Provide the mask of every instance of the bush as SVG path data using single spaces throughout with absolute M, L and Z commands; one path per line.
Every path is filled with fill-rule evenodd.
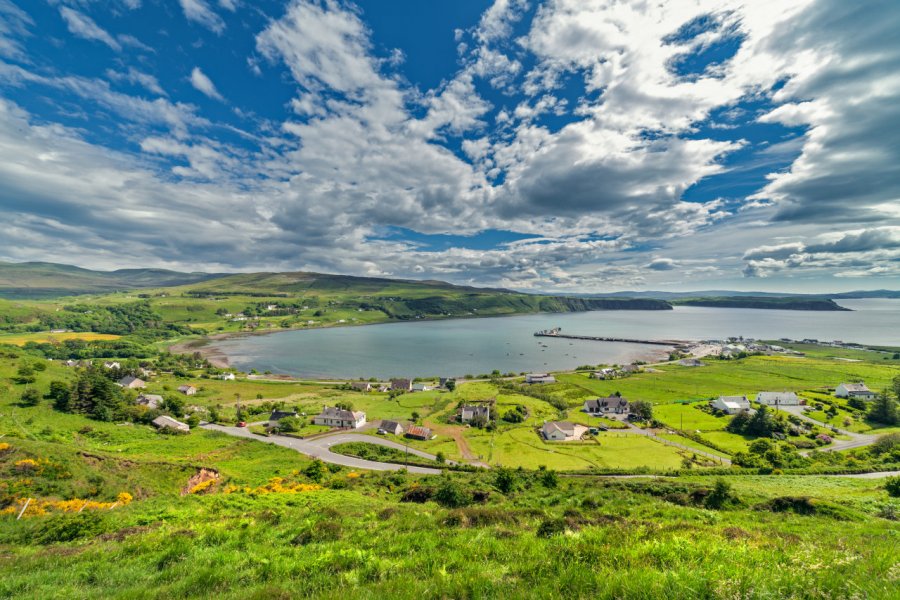
M 885 489 L 891 497 L 900 497 L 900 476 L 895 477 L 890 477 L 886 479 L 884 486 Z
M 713 489 L 705 498 L 704 504 L 707 508 L 716 509 L 722 509 L 727 503 L 733 499 L 731 492 L 731 486 L 724 479 L 718 479 Z
M 561 518 L 550 518 L 544 520 L 539 526 L 536 533 L 538 537 L 547 538 L 563 534 L 566 528 L 566 521 Z
M 55 515 L 43 521 L 33 533 L 33 539 L 39 544 L 49 544 L 61 542 L 67 542 L 86 537 L 91 537 L 101 533 L 105 530 L 104 522 L 94 514 L 80 513 L 64 514 Z
M 435 492 L 434 496 L 434 500 L 443 506 L 450 508 L 457 508 L 465 506 L 472 503 L 472 497 L 470 493 L 459 485 L 455 480 L 445 477 Z
M 20 401 L 23 406 L 36 406 L 40 404 L 42 398 L 40 393 L 37 389 L 33 388 L 28 388 L 22 393 Z

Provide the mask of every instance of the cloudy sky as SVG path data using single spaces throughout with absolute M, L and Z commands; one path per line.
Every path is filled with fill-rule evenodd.
M 44 260 L 104 269 L 147 266 L 206 271 L 301 270 L 454 281 L 531 290 L 587 292 L 629 289 L 727 289 L 797 291 L 900 288 L 900 5 L 894 0 L 755 0 L 731 1 L 519 0 L 428 2 L 417 0 L 0 0 L 0 260 Z

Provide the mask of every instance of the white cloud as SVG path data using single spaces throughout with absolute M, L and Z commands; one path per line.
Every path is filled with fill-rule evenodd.
M 222 33 L 226 26 L 222 18 L 214 11 L 209 6 L 205 0 L 179 0 L 181 7 L 186 18 L 197 23 L 218 34 Z
M 168 96 L 155 76 L 140 71 L 130 66 L 126 71 L 120 72 L 110 69 L 106 70 L 106 74 L 109 79 L 115 81 L 126 81 L 130 83 L 142 86 L 147 90 L 160 96 Z
M 191 73 L 190 80 L 193 87 L 208 97 L 220 101 L 224 102 L 224 99 L 208 76 L 204 74 L 199 67 L 194 67 Z
M 98 41 L 108 46 L 117 52 L 121 51 L 122 47 L 110 34 L 95 23 L 91 18 L 84 14 L 65 6 L 59 8 L 60 14 L 66 23 L 69 30 L 72 34 L 85 39 Z
M 21 60 L 27 58 L 22 43 L 22 38 L 30 36 L 30 28 L 34 23 L 30 16 L 9 0 L 0 0 L 0 57 Z

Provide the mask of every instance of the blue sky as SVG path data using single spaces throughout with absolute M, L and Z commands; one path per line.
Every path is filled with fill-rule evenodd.
M 900 8 L 893 2 L 673 0 L 660 6 L 600 0 L 461 2 L 297 0 L 0 0 L 0 216 L 7 225 L 0 243 L 2 261 L 47 260 L 97 268 L 150 266 L 192 270 L 305 270 L 428 279 L 538 291 L 723 288 L 798 291 L 865 289 L 900 286 L 900 80 L 900 44 L 896 37 Z

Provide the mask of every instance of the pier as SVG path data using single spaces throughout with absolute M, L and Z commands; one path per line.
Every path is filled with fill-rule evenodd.
M 607 337 L 576 335 L 562 334 L 560 328 L 539 331 L 534 333 L 534 337 L 550 337 L 566 339 L 591 341 L 616 342 L 678 347 L 688 345 L 690 342 L 682 340 L 648 340 L 625 338 Z

